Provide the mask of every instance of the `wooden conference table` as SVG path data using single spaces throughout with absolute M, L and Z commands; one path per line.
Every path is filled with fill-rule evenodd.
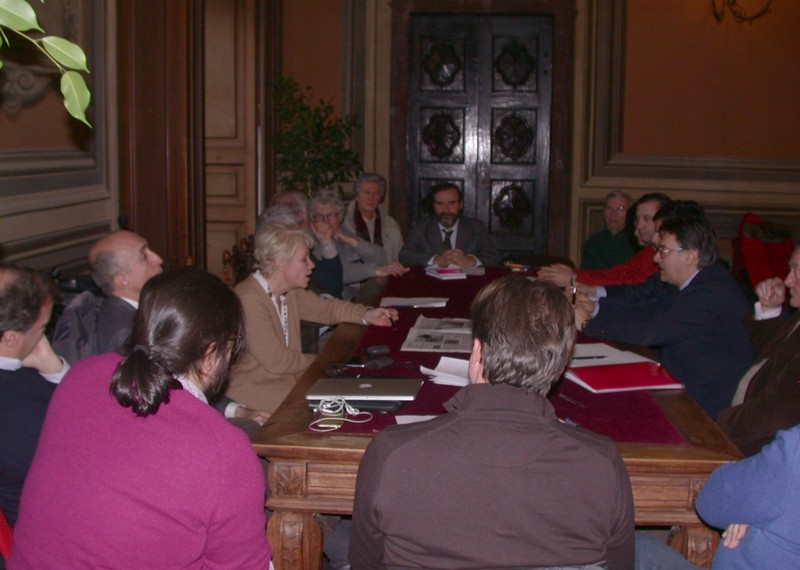
M 380 339 L 380 329 L 346 324 L 338 327 L 307 371 L 298 380 L 297 385 L 268 421 L 251 439 L 258 455 L 268 460 L 268 478 L 269 496 L 265 505 L 273 511 L 267 530 L 276 570 L 321 568 L 322 534 L 314 514 L 351 514 L 358 465 L 371 437 L 364 434 L 342 433 L 313 433 L 306 429 L 313 416 L 304 399 L 305 391 L 331 367 L 345 361 L 359 345 L 365 330 Z M 682 442 L 678 444 L 617 442 L 630 477 L 634 496 L 636 524 L 640 526 L 673 526 L 671 543 L 691 561 L 703 567 L 709 567 L 719 536 L 699 520 L 693 508 L 696 496 L 711 472 L 720 465 L 740 459 L 741 455 L 703 411 L 683 391 L 652 391 L 653 399 Z M 380 278 L 368 281 L 360 290 L 359 301 L 376 306 L 386 286 L 396 296 L 443 296 L 452 297 L 466 287 L 470 294 L 496 274 L 498 269 L 483 278 L 471 277 L 466 281 L 442 282 L 424 276 L 416 269 L 402 278 Z M 408 328 L 420 310 L 401 309 L 401 322 Z M 397 352 L 399 346 L 391 346 L 396 359 L 410 354 Z M 438 316 L 435 310 L 425 310 L 425 316 Z

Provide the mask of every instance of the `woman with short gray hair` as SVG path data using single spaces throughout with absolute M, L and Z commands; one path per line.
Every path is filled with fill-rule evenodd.
M 403 243 L 402 233 L 398 224 L 393 218 L 380 209 L 380 205 L 386 195 L 386 179 L 378 173 L 363 173 L 354 183 L 354 200 L 348 205 L 344 220 L 345 226 L 357 236 L 384 249 L 389 262 L 397 262 Z

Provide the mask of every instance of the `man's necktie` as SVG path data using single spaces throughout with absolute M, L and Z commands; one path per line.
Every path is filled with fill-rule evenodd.
M 445 250 L 448 250 L 453 249 L 451 238 L 452 235 L 454 230 L 445 230 L 444 233 L 443 245 Z

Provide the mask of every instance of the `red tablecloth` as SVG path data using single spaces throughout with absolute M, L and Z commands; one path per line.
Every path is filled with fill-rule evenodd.
M 488 269 L 485 276 L 471 277 L 465 280 L 442 281 L 425 275 L 421 268 L 415 268 L 402 278 L 393 278 L 385 288 L 383 296 L 402 296 L 448 297 L 449 301 L 446 307 L 421 309 L 399 308 L 400 320 L 392 327 L 366 327 L 354 354 L 365 354 L 368 346 L 386 344 L 395 363 L 378 371 L 361 371 L 364 376 L 399 376 L 427 378 L 419 372 L 419 365 L 435 368 L 442 354 L 423 352 L 401 352 L 400 348 L 410 329 L 420 314 L 433 318 L 454 317 L 468 317 L 471 300 L 482 286 L 508 271 L 503 269 Z M 687 445 L 683 438 L 664 414 L 650 393 L 645 391 L 604 394 L 594 394 L 567 380 L 563 380 L 555 386 L 549 397 L 559 418 L 570 421 L 596 433 L 607 436 L 620 443 Z M 360 424 L 345 423 L 336 433 L 373 435 L 389 425 L 395 424 L 395 415 L 433 415 L 445 412 L 442 404 L 456 392 L 459 388 L 434 384 L 426 379 L 416 400 L 408 403 L 395 413 L 374 413 L 371 421 Z M 452 353 L 445 356 L 467 359 L 469 355 Z M 360 370 L 354 369 L 343 374 L 356 375 Z M 579 342 L 592 340 L 579 337 Z

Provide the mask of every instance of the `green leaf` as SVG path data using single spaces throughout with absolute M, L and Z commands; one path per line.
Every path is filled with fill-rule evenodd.
M 91 127 L 85 116 L 85 111 L 89 104 L 91 96 L 87 86 L 82 76 L 78 73 L 74 71 L 68 71 L 63 74 L 61 81 L 61 91 L 64 98 L 64 105 L 70 115 Z
M 23 0 L 0 0 L 0 26 L 4 26 L 17 31 L 22 31 L 34 30 L 43 31 L 39 25 L 36 15 L 34 11 L 27 1 Z
M 79 46 L 74 43 L 62 38 L 54 36 L 45 36 L 41 41 L 47 53 L 63 66 L 67 68 L 89 72 L 86 63 L 86 57 L 84 52 Z

